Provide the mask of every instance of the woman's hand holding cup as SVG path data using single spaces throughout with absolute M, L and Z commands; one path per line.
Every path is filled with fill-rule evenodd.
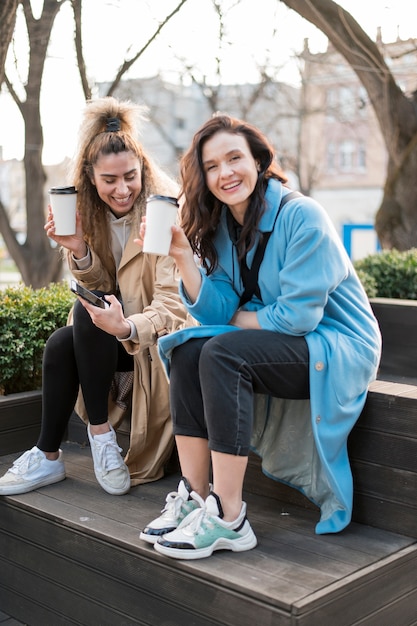
M 48 205 L 48 216 L 44 228 L 46 235 L 58 245 L 64 247 L 72 252 L 76 258 L 83 258 L 87 253 L 87 246 L 84 240 L 81 217 L 77 211 L 76 216 L 76 232 L 72 235 L 57 235 L 55 232 L 55 223 L 51 205 Z

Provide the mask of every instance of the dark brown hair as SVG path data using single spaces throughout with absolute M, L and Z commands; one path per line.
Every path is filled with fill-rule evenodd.
M 204 143 L 220 131 L 243 136 L 246 140 L 252 155 L 260 167 L 257 183 L 251 196 L 240 237 L 237 243 L 239 258 L 242 258 L 253 245 L 260 219 L 265 209 L 265 194 L 268 180 L 274 178 L 285 184 L 288 180 L 274 159 L 274 150 L 268 140 L 258 128 L 242 120 L 223 114 L 216 114 L 210 119 L 195 133 L 190 147 L 183 156 L 180 163 L 182 208 L 181 213 L 181 224 L 194 252 L 200 259 L 203 266 L 209 275 L 217 266 L 217 254 L 213 242 L 220 218 L 223 204 L 208 190 L 202 160 L 202 152 Z

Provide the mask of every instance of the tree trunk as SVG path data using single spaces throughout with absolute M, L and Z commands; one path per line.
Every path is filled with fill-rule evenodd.
M 58 251 L 52 247 L 43 229 L 46 215 L 45 196 L 45 186 L 46 177 L 42 163 L 43 133 L 40 116 L 40 95 L 43 72 L 46 54 L 53 24 L 61 5 L 57 0 L 44 0 L 41 19 L 33 19 L 30 0 L 21 0 L 27 25 L 30 48 L 29 71 L 26 87 L 26 100 L 21 102 L 12 85 L 8 83 L 9 90 L 24 119 L 25 129 L 25 150 L 24 155 L 27 234 L 25 243 L 19 243 L 15 232 L 11 229 L 5 208 L 0 202 L 0 227 L 7 247 L 20 273 L 25 284 L 38 288 L 60 280 L 63 274 L 63 265 Z
M 27 81 L 25 85 L 26 97 L 22 100 L 4 73 L 8 89 L 23 118 L 26 132 L 24 160 L 26 192 L 27 237 L 23 244 L 19 242 L 16 232 L 12 229 L 7 209 L 0 200 L 0 230 L 10 255 L 15 262 L 26 284 L 36 288 L 58 281 L 62 278 L 63 266 L 59 250 L 53 249 L 43 230 L 46 215 L 45 188 L 46 177 L 42 163 L 43 135 L 40 114 L 40 92 L 46 55 L 55 18 L 64 0 L 44 0 L 40 19 L 34 19 L 30 0 L 0 0 L 0 79 L 3 79 L 4 61 L 13 32 L 18 4 L 22 6 L 28 32 L 30 55 Z M 91 89 L 89 85 L 83 56 L 81 23 L 82 9 L 82 0 L 71 0 L 74 15 L 75 29 L 75 46 L 82 85 L 86 99 L 91 98 Z M 162 29 L 188 0 L 178 0 L 177 6 L 164 19 L 158 26 L 154 34 L 142 48 L 129 60 L 123 63 L 110 89 L 114 89 L 124 74 L 138 59 L 158 35 Z
M 388 154 L 387 176 L 382 203 L 377 212 L 375 226 L 382 248 L 395 248 L 402 250 L 417 246 L 417 184 L 415 175 L 417 163 L 417 117 L 416 96 L 408 98 L 396 83 L 375 42 L 370 39 L 351 15 L 331 0 L 316 0 L 312 3 L 301 0 L 279 0 L 315 25 L 326 35 L 335 48 L 346 60 L 357 75 L 368 94 L 377 117 Z

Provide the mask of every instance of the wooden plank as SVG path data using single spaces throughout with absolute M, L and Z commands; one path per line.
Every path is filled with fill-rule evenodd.
M 214 623 L 235 626 L 237 620 L 243 626 L 251 626 L 258 618 L 267 624 L 273 614 L 277 620 L 273 623 L 289 625 L 288 615 L 273 607 L 257 603 L 247 595 L 235 594 L 222 580 L 214 583 L 212 578 L 195 574 L 196 564 L 191 567 L 156 554 L 150 546 L 146 546 L 141 556 L 133 549 L 123 550 L 115 546 L 109 541 L 104 541 L 71 531 L 70 527 L 44 522 L 31 515 L 32 534 L 22 551 L 22 541 L 18 538 L 9 548 L 14 555 L 15 571 L 8 575 L 8 584 L 15 584 L 16 588 L 21 588 L 20 574 L 28 561 L 36 563 L 36 576 L 23 581 L 30 592 L 33 602 L 37 602 L 42 592 L 41 604 L 60 602 L 64 607 L 67 615 L 84 623 L 116 624 L 123 623 L 121 616 L 137 616 L 140 623 L 153 625 L 163 623 L 169 615 L 171 625 L 188 623 L 204 626 L 210 626 Z M 3 562 L 8 555 L 7 547 L 10 543 L 10 533 L 7 542 L 0 546 Z M 37 538 L 41 537 L 41 544 L 48 535 L 50 540 L 49 548 L 39 544 Z M 10 570 L 3 567 L 0 572 Z
M 387 500 L 399 506 L 405 505 L 415 509 L 415 517 L 417 521 L 417 502 L 416 498 L 417 490 L 417 473 L 362 461 L 356 459 L 352 459 L 352 468 L 354 476 L 355 494 L 367 495 L 384 500 Z
M 304 587 L 300 593 L 310 592 L 318 585 L 328 584 L 335 578 L 346 575 L 366 565 L 374 558 L 380 558 L 410 541 L 375 531 L 371 553 L 366 550 L 371 537 L 367 528 L 365 540 L 361 540 L 361 529 L 353 525 L 343 534 L 325 537 L 314 535 L 315 516 L 308 511 L 284 503 L 276 505 L 259 496 L 248 494 L 249 516 L 259 538 L 259 547 L 255 550 L 241 555 L 221 554 L 222 562 L 228 561 L 235 566 L 230 574 L 225 574 L 221 566 L 221 579 L 239 588 L 242 572 L 249 567 L 258 582 L 254 583 L 252 593 L 265 599 L 265 587 L 273 574 L 272 588 L 280 587 L 285 589 L 289 580 L 293 591 L 297 591 L 296 582 L 302 578 Z M 110 496 L 100 489 L 94 478 L 89 450 L 81 448 L 67 454 L 67 470 L 70 477 L 62 483 L 50 486 L 36 492 L 13 497 L 13 501 L 32 511 L 42 510 L 53 519 L 62 518 L 67 526 L 90 533 L 96 537 L 103 536 L 127 549 L 149 549 L 146 545 L 138 540 L 139 529 L 161 510 L 167 491 L 175 488 L 179 477 L 175 476 L 154 483 L 133 488 L 128 495 L 121 497 Z M 202 561 L 195 567 L 205 573 L 210 570 L 210 560 Z M 35 541 L 44 541 L 43 546 L 47 546 L 50 537 L 42 538 L 38 536 Z M 240 560 L 235 557 L 243 557 L 244 563 L 240 572 Z
M 396 377 L 388 379 L 380 378 L 371 382 L 369 386 L 369 393 L 370 395 L 379 393 L 380 394 L 390 395 L 417 399 L 417 383 L 416 379 L 405 377 Z
M 391 435 L 384 432 L 370 432 L 365 429 L 361 429 L 361 436 L 352 437 L 349 443 L 351 456 L 353 458 L 384 466 L 411 472 L 417 472 L 417 439 Z
M 39 559 L 48 559 L 53 545 L 60 555 L 51 554 L 51 568 L 56 569 L 60 560 L 68 564 L 72 579 L 79 582 L 92 569 L 97 577 L 94 583 L 95 593 L 100 593 L 100 581 L 98 573 L 107 580 L 117 579 L 117 584 L 130 585 L 137 572 L 141 571 L 141 593 L 154 595 L 151 604 L 165 602 L 153 588 L 163 581 L 173 597 L 180 597 L 184 583 L 195 586 L 198 592 L 190 608 L 191 613 L 198 611 L 201 599 L 209 590 L 235 613 L 243 596 L 247 605 L 242 614 L 238 611 L 240 626 L 255 620 L 262 605 L 265 619 L 273 613 L 278 624 L 286 624 L 294 605 L 343 581 L 413 544 L 414 539 L 353 523 L 342 534 L 319 536 L 313 534 L 318 512 L 286 502 L 247 492 L 248 514 L 259 540 L 259 545 L 255 550 L 240 554 L 218 553 L 211 558 L 193 562 L 178 562 L 161 556 L 138 538 L 139 530 L 153 517 L 159 514 L 167 492 L 175 489 L 179 476 L 173 475 L 156 482 L 133 488 L 127 496 L 115 497 L 105 493 L 95 481 L 90 450 L 84 446 L 64 445 L 68 478 L 63 482 L 26 494 L 1 499 L 1 558 L 24 569 L 30 545 L 30 560 L 37 563 Z M 0 472 L 6 470 L 16 455 L 0 458 Z M 59 584 L 63 589 L 69 584 L 65 574 L 58 573 Z M 120 563 L 116 574 L 114 563 L 118 558 Z
M 389 394 L 375 394 L 369 395 L 363 411 L 352 432 L 364 429 L 394 434 L 400 436 L 409 437 L 414 440 L 417 439 L 417 400 L 413 398 Z
M 360 523 L 366 523 L 374 527 L 381 528 L 381 520 L 383 520 L 383 526 L 385 530 L 395 533 L 400 533 L 409 537 L 417 538 L 415 508 L 406 507 L 403 505 L 367 495 L 365 496 L 359 493 L 355 495 L 354 517 L 355 521 L 360 520 Z
M 326 624 L 336 624 L 340 626 L 352 626 L 362 621 L 364 616 L 372 615 L 381 617 L 383 609 L 399 601 L 397 590 L 401 589 L 400 596 L 401 600 L 400 607 L 404 603 L 406 613 L 410 610 L 410 603 L 415 596 L 416 589 L 417 545 L 413 545 L 359 572 L 354 574 L 326 589 L 318 592 L 312 596 L 302 599 L 294 608 L 294 612 L 297 616 L 297 626 L 322 626 Z M 395 622 L 396 626 L 408 624 L 399 614 Z M 389 622 L 379 621 L 380 624 Z
M 41 392 L 35 391 L 33 392 L 25 392 L 4 396 L 0 396 L 0 455 L 4 455 L 28 448 L 33 446 L 40 432 L 42 403 Z
M 394 300 L 371 299 L 371 305 L 378 320 L 382 336 L 382 355 L 379 369 L 382 375 L 396 374 L 417 377 L 417 366 L 415 355 L 417 350 L 416 325 L 416 301 Z

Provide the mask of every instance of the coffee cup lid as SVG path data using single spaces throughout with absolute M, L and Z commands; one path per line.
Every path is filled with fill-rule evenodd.
M 147 198 L 147 202 L 158 200 L 168 202 L 177 206 L 179 206 L 177 198 L 168 196 L 155 194 L 156 195 L 152 195 Z
M 77 193 L 75 186 L 55 186 L 57 187 L 52 187 L 49 189 L 49 193 L 52 194 L 72 194 Z

